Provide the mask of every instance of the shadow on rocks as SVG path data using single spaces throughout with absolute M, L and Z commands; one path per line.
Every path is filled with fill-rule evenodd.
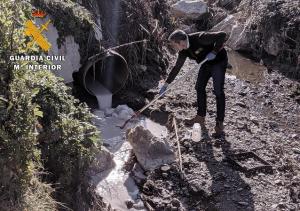
M 225 160 L 225 156 L 229 155 L 230 151 L 231 144 L 224 138 L 221 140 L 216 139 L 212 139 L 208 136 L 206 139 L 199 142 L 194 145 L 194 150 L 197 158 L 200 162 L 204 162 L 206 165 L 212 180 L 211 187 L 212 200 L 208 205 L 206 210 L 211 211 L 211 210 L 226 211 L 238 211 L 242 210 L 249 211 L 254 211 L 253 195 L 251 191 L 251 187 L 246 183 L 240 175 L 238 171 L 233 170 L 230 166 Z

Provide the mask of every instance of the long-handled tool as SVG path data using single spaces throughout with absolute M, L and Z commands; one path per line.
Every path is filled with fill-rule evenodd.
M 136 112 L 127 120 L 126 120 L 122 126 L 117 126 L 120 127 L 122 130 L 126 126 L 128 122 L 130 122 L 133 118 L 138 117 L 141 113 L 155 102 L 167 92 L 177 85 L 178 83 L 184 79 L 196 69 L 200 69 L 200 68 L 207 60 L 208 59 L 204 59 L 198 66 L 190 70 L 181 77 L 175 81 L 175 82 L 168 86 L 168 88 L 162 93 L 156 97 L 150 102 L 142 108 Z

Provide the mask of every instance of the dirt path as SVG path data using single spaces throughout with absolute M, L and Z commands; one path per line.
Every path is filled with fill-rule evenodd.
M 148 173 L 148 178 L 142 189 L 144 199 L 156 210 L 215 210 L 226 211 L 255 210 L 259 211 L 266 210 L 300 210 L 300 168 L 299 164 L 300 158 L 300 126 L 299 83 L 286 79 L 276 72 L 272 73 L 263 72 L 259 83 L 252 83 L 230 76 L 226 77 L 225 87 L 226 99 L 226 115 L 225 120 L 226 136 L 225 140 L 217 140 L 213 138 L 196 143 L 183 138 L 187 130 L 192 129 L 185 127 L 181 120 L 194 116 L 196 112 L 196 99 L 195 84 L 196 73 L 180 85 L 178 89 L 168 94 L 150 110 L 154 111 L 174 113 L 179 123 L 180 142 L 183 159 L 184 178 L 181 179 L 177 165 L 171 166 L 170 170 L 165 171 L 159 170 Z M 231 154 L 246 151 L 254 152 L 273 166 L 273 174 L 257 173 L 248 177 L 243 173 L 232 168 L 225 158 Z M 213 131 L 215 114 L 215 100 L 212 90 L 211 80 L 207 88 L 208 98 L 208 110 L 207 121 L 210 135 Z M 181 74 L 194 65 L 193 63 L 187 63 Z M 177 147 L 173 136 L 174 147 Z M 245 164 L 252 165 L 250 160 Z

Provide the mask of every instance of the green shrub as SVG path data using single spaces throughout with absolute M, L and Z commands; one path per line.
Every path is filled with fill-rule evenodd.
M 22 67 L 18 70 L 13 70 L 14 63 L 9 60 L 9 56 L 25 53 L 30 54 L 40 54 L 38 47 L 27 52 L 25 43 L 29 40 L 23 35 L 23 24 L 30 17 L 31 5 L 23 1 L 2 0 L 0 7 L 0 42 L 0 124 L 0 210 L 56 210 L 58 203 L 52 198 L 55 197 L 71 207 L 75 196 L 77 186 L 81 182 L 82 176 L 95 154 L 99 150 L 100 136 L 98 129 L 91 122 L 92 115 L 86 105 L 81 103 L 70 95 L 70 89 L 57 77 L 47 71 L 30 71 L 25 69 L 25 65 L 31 62 L 18 62 Z M 48 183 L 59 184 L 54 188 Z

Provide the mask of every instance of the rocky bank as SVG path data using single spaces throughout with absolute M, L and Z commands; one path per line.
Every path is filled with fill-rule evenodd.
M 300 2 L 292 0 L 281 0 L 277 1 L 269 0 L 262 1 L 258 0 L 201 0 L 191 1 L 182 0 L 178 1 L 170 1 L 173 14 L 182 29 L 185 29 L 188 33 L 203 30 L 210 30 L 215 31 L 222 30 L 227 32 L 228 38 L 227 46 L 233 49 L 244 53 L 248 56 L 259 61 L 261 60 L 271 69 L 275 67 L 289 77 L 299 78 L 299 69 L 300 59 L 299 55 L 300 47 L 300 37 L 299 33 L 300 15 Z M 191 8 L 199 8 L 196 12 Z

